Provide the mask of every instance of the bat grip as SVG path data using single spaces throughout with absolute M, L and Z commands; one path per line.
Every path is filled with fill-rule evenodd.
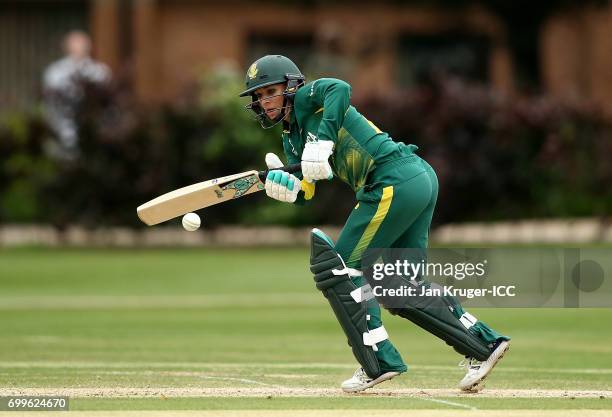
M 297 163 L 295 164 L 289 165 L 277 168 L 264 170 L 265 171 L 259 171 L 258 175 L 261 181 L 265 183 L 269 171 L 276 170 L 281 170 L 290 173 L 295 173 L 301 171 L 301 163 Z

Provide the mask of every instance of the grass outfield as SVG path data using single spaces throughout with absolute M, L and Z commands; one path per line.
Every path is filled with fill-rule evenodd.
M 316 290 L 308 268 L 308 249 L 214 250 L 142 250 L 13 249 L 0 251 L 0 394 L 69 394 L 72 410 L 320 410 L 325 409 L 344 410 L 375 409 L 505 410 L 588 409 L 612 410 L 612 309 L 474 309 L 470 312 L 513 338 L 511 350 L 488 380 L 483 394 L 459 394 L 455 387 L 464 372 L 455 365 L 462 359 L 447 346 L 405 320 L 385 314 L 385 325 L 410 368 L 407 373 L 362 395 L 345 395 L 338 388 L 339 382 L 351 375 L 357 366 L 325 299 Z

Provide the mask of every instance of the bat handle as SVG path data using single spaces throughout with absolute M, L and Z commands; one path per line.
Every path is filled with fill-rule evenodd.
M 258 175 L 261 181 L 265 182 L 267 176 L 270 170 L 281 170 L 289 173 L 293 173 L 300 172 L 301 170 L 301 163 L 297 163 L 295 164 L 289 165 L 278 168 L 272 169 L 268 169 L 263 171 L 259 171 Z

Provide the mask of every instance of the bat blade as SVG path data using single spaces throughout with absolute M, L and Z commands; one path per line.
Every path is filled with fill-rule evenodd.
M 264 185 L 260 179 L 258 171 L 254 170 L 193 184 L 164 194 L 139 206 L 137 210 L 138 217 L 147 225 L 152 226 L 193 211 L 247 195 L 264 189 Z

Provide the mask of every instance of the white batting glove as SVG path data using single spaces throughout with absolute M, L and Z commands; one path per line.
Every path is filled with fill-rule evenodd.
M 266 194 L 272 198 L 284 202 L 294 203 L 301 188 L 301 181 L 295 175 L 279 170 L 271 170 L 268 174 L 265 183 Z
M 301 166 L 303 176 L 306 181 L 311 182 L 322 179 L 333 179 L 333 172 L 328 160 L 332 154 L 334 145 L 332 141 L 323 140 L 319 141 L 307 142 L 302 153 Z
M 272 153 L 267 153 L 265 156 L 265 161 L 268 169 L 275 169 L 283 167 L 283 163 L 279 157 L 276 154 Z

